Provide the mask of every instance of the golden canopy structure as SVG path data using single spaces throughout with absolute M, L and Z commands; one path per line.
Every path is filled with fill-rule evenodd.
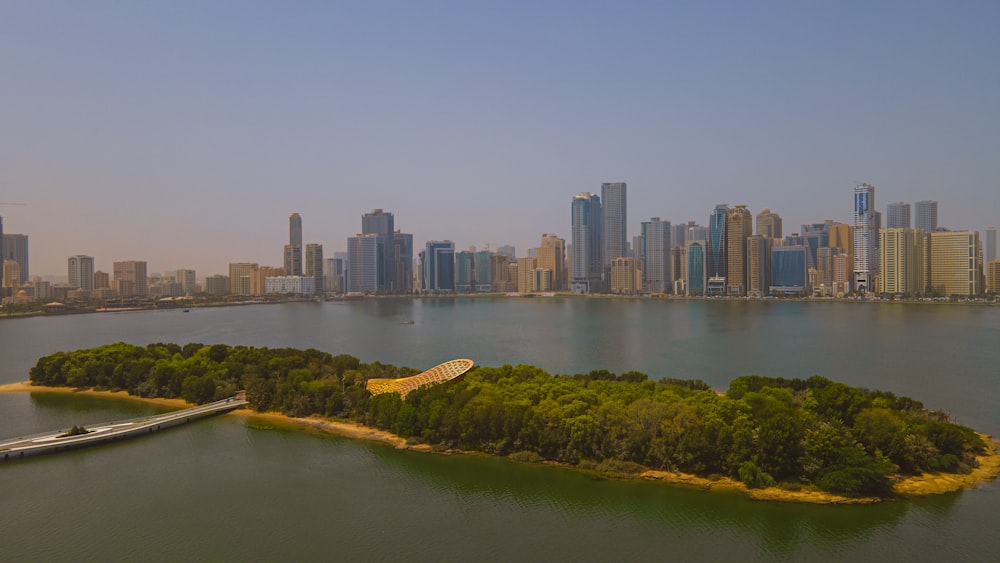
M 475 365 L 471 359 L 456 359 L 438 365 L 426 371 L 410 377 L 395 379 L 368 379 L 366 386 L 367 390 L 373 395 L 377 395 L 385 393 L 398 393 L 403 400 L 408 393 L 422 386 L 450 381 L 466 373 Z

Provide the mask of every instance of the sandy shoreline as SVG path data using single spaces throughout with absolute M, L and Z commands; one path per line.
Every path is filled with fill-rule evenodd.
M 867 504 L 879 502 L 885 499 L 867 497 L 853 498 L 812 490 L 789 491 L 778 487 L 763 489 L 750 489 L 740 482 L 727 477 L 714 480 L 677 472 L 647 470 L 637 475 L 638 478 L 706 489 L 738 491 L 755 500 L 824 504 Z M 949 493 L 974 488 L 981 483 L 995 480 L 1000 474 L 1000 445 L 987 435 L 980 434 L 991 448 L 986 455 L 976 457 L 980 465 L 968 474 L 928 473 L 903 479 L 895 484 L 894 493 L 903 496 L 918 496 Z M 331 420 L 317 415 L 306 417 L 293 417 L 274 412 L 260 413 L 247 409 L 239 409 L 229 414 L 243 417 L 305 426 L 347 438 L 388 444 L 396 448 L 424 452 L 434 451 L 429 444 L 408 445 L 405 439 L 389 432 L 354 423 Z M 25 381 L 0 385 L 0 393 L 34 392 L 67 394 L 71 393 L 118 398 L 180 408 L 194 406 L 181 399 L 143 398 L 130 395 L 125 392 L 83 390 L 67 387 L 34 386 Z M 478 452 L 450 450 L 444 453 L 483 455 Z M 552 464 L 579 470 L 574 467 L 561 464 Z

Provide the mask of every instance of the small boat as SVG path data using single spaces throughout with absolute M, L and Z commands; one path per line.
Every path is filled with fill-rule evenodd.
M 190 312 L 190 309 L 184 309 L 183 312 L 186 313 Z
M 402 320 L 400 324 L 408 325 L 412 325 L 414 324 L 414 320 L 410 319 L 406 320 Z

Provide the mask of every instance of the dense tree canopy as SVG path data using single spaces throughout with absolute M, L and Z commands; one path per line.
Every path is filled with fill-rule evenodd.
M 304 416 L 315 414 L 346 419 L 388 430 L 418 443 L 629 472 L 650 468 L 681 471 L 706 476 L 725 474 L 756 488 L 780 483 L 811 484 L 823 490 L 854 496 L 884 496 L 892 493 L 892 473 L 914 474 L 929 471 L 966 472 L 985 449 L 984 441 L 970 429 L 946 422 L 916 401 L 890 393 L 850 387 L 818 376 L 803 380 L 752 376 L 736 378 L 723 396 L 699 380 L 651 379 L 644 373 L 632 371 L 620 375 L 604 370 L 572 375 L 551 375 L 532 365 L 479 367 L 457 380 L 412 391 L 404 402 L 396 393 L 373 396 L 364 388 L 368 379 L 406 377 L 419 371 L 319 351 L 194 344 L 153 344 L 143 347 L 121 343 L 42 357 L 29 374 L 34 384 L 124 390 L 142 397 L 179 397 L 198 404 L 227 397 L 244 389 L 252 409 Z

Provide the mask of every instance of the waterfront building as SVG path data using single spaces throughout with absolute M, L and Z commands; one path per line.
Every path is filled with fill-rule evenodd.
M 445 292 L 455 292 L 455 251 L 453 241 L 444 241 L 428 241 L 425 245 L 423 270 L 424 291 Z
M 601 199 L 595 194 L 585 192 L 574 197 L 571 204 L 572 261 L 571 288 L 574 293 L 602 293 L 603 261 L 602 257 L 603 249 L 603 217 Z
M 930 278 L 931 290 L 937 295 L 962 296 L 970 297 L 982 294 L 983 284 L 982 249 L 978 231 L 965 230 L 957 231 L 931 232 L 930 237 L 931 256 L 930 263 Z
M 986 261 L 991 262 L 997 259 L 997 227 L 989 227 L 986 231 Z
M 196 271 L 192 269 L 177 269 L 174 276 L 176 281 L 180 286 L 181 294 L 186 295 L 192 295 L 196 293 Z
M 305 250 L 305 262 L 303 275 L 314 278 L 313 286 L 314 288 L 314 293 L 322 293 L 324 288 L 323 247 L 321 244 L 311 243 L 306 245 Z
M 649 220 L 641 223 L 643 253 L 640 268 L 643 273 L 642 288 L 645 292 L 653 294 L 663 294 L 671 292 L 673 287 L 673 274 L 671 250 L 672 246 L 671 235 L 671 225 L 669 221 L 663 221 L 658 217 L 654 217 Z
M 378 292 L 379 270 L 383 264 L 379 261 L 378 246 L 379 236 L 375 233 L 361 233 L 347 239 L 349 268 L 347 274 L 349 281 L 349 292 L 356 293 L 372 294 Z
M 854 189 L 854 267 L 853 286 L 856 291 L 864 293 L 872 290 L 876 272 L 875 259 L 877 233 L 874 214 L 875 204 L 875 186 L 865 183 L 857 185 Z
M 494 291 L 493 280 L 493 253 L 486 251 L 477 251 L 474 255 L 474 292 L 485 293 Z
M 707 283 L 705 291 L 706 295 L 723 295 L 726 291 L 728 266 L 727 253 L 728 246 L 726 229 L 727 217 L 730 210 L 728 204 L 718 204 L 710 215 L 709 234 L 706 259 Z
M 771 239 L 778 239 L 782 238 L 782 219 L 780 215 L 772 212 L 769 208 L 765 208 L 757 215 L 756 222 L 756 233 L 760 236 Z
M 612 183 L 603 183 L 601 187 L 601 202 L 603 217 L 603 226 L 602 233 L 604 246 L 602 254 L 603 259 L 604 273 L 609 274 L 612 261 L 617 258 L 627 256 L 628 252 L 627 223 L 627 188 L 625 182 L 614 182 Z
M 685 284 L 684 280 L 687 278 L 687 246 L 674 244 L 671 248 L 670 252 L 671 272 L 670 277 L 672 278 L 670 284 L 675 294 L 684 294 L 683 290 L 677 291 L 677 282 L 680 281 L 680 286 L 684 288 Z M 645 269 L 645 264 L 641 264 L 641 268 Z
M 223 296 L 229 293 L 231 286 L 229 276 L 218 275 L 207 276 L 205 282 L 205 292 L 214 296 Z
M 923 278 L 924 238 L 922 231 L 908 228 L 887 228 L 880 231 L 880 271 L 879 278 L 880 282 L 879 293 L 911 297 L 924 294 Z
M 801 245 L 793 246 L 773 247 L 771 253 L 771 261 L 772 267 L 770 293 L 788 295 L 807 295 L 809 290 L 808 283 L 808 247 Z
M 229 293 L 235 295 L 252 295 L 252 279 L 254 270 L 258 268 L 258 264 L 247 262 L 229 263 L 229 276 L 230 284 Z
M 81 289 L 85 291 L 92 291 L 94 288 L 94 257 L 83 255 L 75 255 L 68 258 L 68 285 Z
M 283 258 L 285 273 L 288 275 L 303 275 L 302 236 L 302 221 L 301 216 L 297 213 L 292 213 L 289 218 L 289 244 L 284 246 L 284 254 Z
M 94 272 L 94 289 L 99 290 L 110 289 L 110 277 L 108 273 L 98 270 Z
M 265 294 L 315 295 L 315 287 L 316 278 L 313 276 L 289 276 L 273 276 L 265 278 Z
M 634 258 L 624 257 L 614 258 L 611 267 L 611 278 L 610 293 L 617 294 L 633 295 L 642 292 L 643 288 L 643 274 L 641 266 L 641 262 Z
M 773 238 L 760 235 L 755 235 L 747 238 L 746 244 L 747 278 L 746 296 L 760 298 L 768 294 L 769 290 L 771 274 L 771 250 Z
M 393 235 L 392 245 L 393 251 L 392 255 L 394 264 L 393 269 L 394 277 L 391 286 L 395 293 L 408 294 L 413 292 L 413 281 L 414 277 L 413 266 L 413 235 L 409 233 L 403 233 L 397 230 Z
M 2 263 L 2 287 L 16 289 L 21 285 L 20 278 L 20 264 L 15 260 L 5 259 Z
M 473 251 L 459 251 L 455 253 L 455 290 L 459 293 L 470 293 L 474 291 L 475 282 L 474 278 L 475 268 L 474 260 L 475 256 Z
M 987 283 L 986 292 L 995 295 L 1000 294 L 1000 259 L 994 259 L 987 264 Z
M 938 202 L 933 200 L 922 200 L 915 203 L 915 228 L 927 232 L 935 232 L 938 228 Z
M 552 270 L 545 268 L 537 267 L 532 271 L 531 290 L 533 292 L 552 292 Z
M 752 235 L 753 223 L 752 215 L 745 205 L 738 205 L 729 211 L 726 222 L 727 256 L 727 294 L 733 296 L 746 296 L 747 284 L 746 278 L 747 270 L 747 239 Z
M 901 202 L 887 204 L 886 215 L 886 228 L 911 228 L 911 207 L 909 203 Z
M 831 258 L 831 295 L 841 297 L 847 294 L 850 290 L 850 285 L 853 268 L 853 262 L 848 254 L 844 252 L 839 247 L 831 248 L 832 255 Z
M 341 294 L 345 292 L 345 282 L 344 277 L 345 273 L 344 264 L 345 259 L 339 258 L 329 258 L 324 260 L 325 264 L 324 279 L 326 284 L 324 290 L 331 293 L 337 294 Z
M 516 272 L 511 276 L 511 263 L 516 269 L 516 263 L 505 253 L 496 252 L 490 255 L 490 267 L 492 275 L 492 279 L 493 291 L 502 292 L 509 292 L 516 291 Z
M 537 258 L 531 257 L 524 257 L 517 260 L 517 292 L 522 293 L 531 293 L 535 291 L 536 286 L 533 279 L 534 271 L 537 267 Z
M 809 255 L 810 267 L 818 269 L 818 253 L 820 248 L 829 247 L 829 234 L 830 228 L 834 225 L 834 221 L 828 219 L 821 223 L 805 224 L 801 225 L 800 240 L 799 244 L 805 245 L 809 247 Z
M 147 264 L 145 261 L 121 261 L 113 263 L 114 280 L 117 285 L 118 297 L 146 297 L 148 293 Z
M 553 234 L 542 234 L 541 244 L 537 251 L 536 256 L 538 260 L 538 267 L 552 271 L 552 289 L 556 291 L 561 291 L 566 289 L 567 285 L 567 277 L 565 245 L 565 240 Z
M 268 266 L 260 267 L 255 264 L 251 271 L 250 280 L 250 284 L 249 295 L 264 295 L 268 293 L 266 283 L 267 277 L 275 277 L 286 276 L 284 268 L 278 267 L 270 267 Z
M 28 236 L 23 234 L 5 234 L 2 239 L 3 260 L 13 260 L 17 262 L 19 274 L 18 285 L 22 285 L 28 282 L 29 278 L 29 251 Z
M 686 270 L 685 286 L 687 294 L 691 296 L 705 295 L 707 281 L 706 268 L 707 242 L 703 240 L 690 240 L 686 246 L 687 269 Z
M 362 218 L 362 234 L 377 234 L 377 260 L 379 264 L 378 293 L 396 293 L 398 289 L 395 269 L 396 263 L 394 215 L 379 208 L 375 208 L 369 213 L 364 214 Z

